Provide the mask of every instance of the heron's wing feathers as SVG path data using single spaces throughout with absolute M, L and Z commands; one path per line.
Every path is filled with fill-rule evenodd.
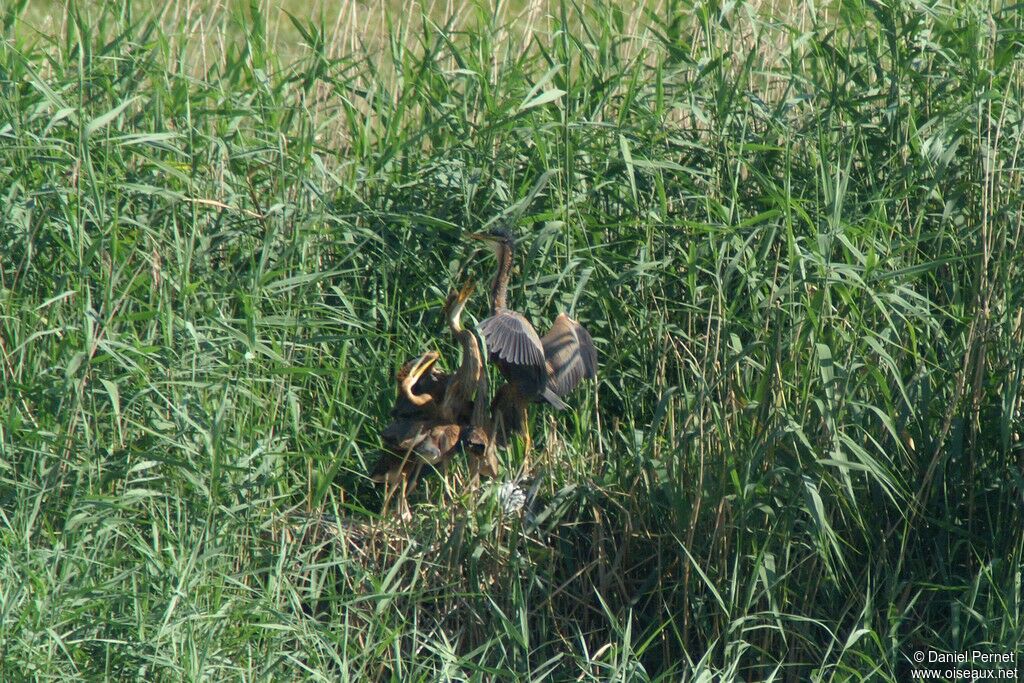
M 559 396 L 565 396 L 570 392 L 584 379 L 595 379 L 597 370 L 597 357 L 592 338 L 585 328 L 562 312 L 556 319 L 551 329 L 542 339 L 542 346 L 547 360 L 552 370 L 546 387 Z
M 411 419 L 398 419 L 392 421 L 381 433 L 381 439 L 385 446 L 394 453 L 403 457 L 408 453 L 414 453 L 427 462 L 431 464 L 438 454 L 437 444 L 430 438 L 434 423 L 430 421 Z
M 431 431 L 430 436 L 430 440 L 434 446 L 437 453 L 436 459 L 427 461 L 433 465 L 452 455 L 459 441 L 463 428 L 460 424 L 451 424 L 441 424 L 434 427 Z
M 380 483 L 384 483 L 387 479 L 388 473 L 400 467 L 402 463 L 401 459 L 391 452 L 386 451 L 381 453 L 376 461 L 371 467 L 369 473 L 371 480 Z
M 440 461 L 443 455 L 435 444 L 430 439 L 422 439 L 409 449 L 407 448 L 401 455 L 393 451 L 383 451 L 370 470 L 369 475 L 372 480 L 379 483 L 386 483 L 389 479 L 389 475 L 404 470 L 415 476 L 417 469 L 424 463 L 433 465 Z
M 505 309 L 499 309 L 497 313 L 481 323 L 480 328 L 487 345 L 489 358 L 496 364 L 505 378 L 515 383 L 520 394 L 531 399 L 538 396 L 543 392 L 549 377 L 549 373 L 541 341 L 533 327 L 521 314 Z
M 489 355 L 513 365 L 538 366 L 543 368 L 545 364 L 544 350 L 540 339 L 531 324 L 521 315 L 513 311 L 501 310 L 479 324 L 486 342 Z
M 563 410 L 568 407 L 561 399 L 558 394 L 553 391 L 550 386 L 546 386 L 541 393 L 541 397 L 545 400 L 552 406 L 558 410 Z

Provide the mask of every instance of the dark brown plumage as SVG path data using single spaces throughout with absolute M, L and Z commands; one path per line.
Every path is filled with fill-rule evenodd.
M 493 478 L 498 476 L 498 464 L 494 450 L 496 444 L 494 440 L 494 423 L 490 416 L 487 402 L 489 384 L 487 372 L 482 370 L 478 375 L 476 396 L 469 424 L 463 431 L 461 437 L 463 447 L 467 454 L 469 469 L 473 482 L 477 481 L 482 477 Z
M 410 359 L 403 364 L 396 374 L 395 378 L 398 390 L 395 404 L 390 413 L 393 418 L 422 418 L 432 413 L 440 403 L 446 391 L 450 375 L 438 369 L 435 364 L 441 355 L 432 351 L 415 358 Z M 421 368 L 412 382 L 408 380 L 420 362 L 426 363 L 425 368 Z
M 459 291 L 450 293 L 446 300 L 444 310 L 448 326 L 462 349 L 462 358 L 456 371 L 449 376 L 433 368 L 440 354 L 432 351 L 405 363 L 396 376 L 399 388 L 396 404 L 391 413 L 393 419 L 380 434 L 386 450 L 371 469 L 371 478 L 401 490 L 399 501 L 400 513 L 405 519 L 411 514 L 405 500 L 405 493 L 418 477 L 424 465 L 444 466 L 457 448 L 469 415 L 473 410 L 473 400 L 482 371 L 483 364 L 476 336 L 461 327 L 461 314 L 473 289 L 472 283 L 468 283 Z M 483 401 L 486 405 L 486 388 Z
M 551 369 L 546 386 L 559 397 L 564 397 L 569 393 L 584 379 L 596 379 L 597 367 L 596 350 L 589 332 L 581 325 L 564 313 L 560 313 L 550 330 L 541 339 L 544 355 Z
M 403 519 L 411 518 L 406 496 L 411 481 L 415 481 L 425 463 L 435 462 L 441 458 L 437 446 L 428 439 L 430 429 L 429 412 L 437 403 L 435 396 L 429 393 L 416 391 L 420 381 L 433 367 L 439 357 L 438 352 L 430 351 L 405 363 L 396 374 L 398 396 L 393 414 L 399 410 L 409 415 L 394 417 L 381 435 L 385 450 L 371 468 L 370 476 L 373 480 L 386 485 L 386 501 L 394 495 L 398 495 L 398 514 Z
M 531 402 L 546 402 L 559 409 L 567 407 L 562 399 L 584 379 L 596 379 L 597 357 L 592 338 L 584 327 L 563 313 L 559 315 L 550 331 L 542 339 L 525 316 L 507 308 L 508 286 L 513 265 L 515 241 L 511 233 L 503 229 L 495 229 L 488 233 L 475 234 L 470 237 L 487 241 L 494 245 L 498 266 L 491 290 L 492 315 L 479 325 L 488 349 L 488 357 L 499 369 L 506 382 L 498 391 L 492 404 L 492 416 L 503 424 L 505 433 L 520 433 L 524 435 L 528 453 L 531 443 L 526 420 L 526 406 Z

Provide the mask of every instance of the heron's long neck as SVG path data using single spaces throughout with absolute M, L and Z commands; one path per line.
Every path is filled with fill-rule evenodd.
M 476 388 L 476 383 L 482 371 L 482 360 L 477 340 L 471 331 L 457 327 L 453 332 L 460 344 L 462 352 L 461 362 L 446 391 L 443 401 L 444 408 L 449 412 L 452 419 L 457 418 L 457 413 L 463 402 L 468 402 Z
M 476 390 L 476 396 L 471 417 L 471 426 L 486 429 L 490 429 L 490 421 L 489 408 L 490 402 L 488 398 L 489 389 L 488 374 L 485 368 L 481 368 L 478 378 Z
M 478 343 L 476 338 L 470 330 L 462 329 L 459 333 L 458 338 L 462 348 L 462 360 L 457 373 L 468 383 L 475 381 L 481 372 L 482 366 L 482 361 Z M 473 387 L 468 390 L 472 391 Z
M 507 244 L 500 244 L 497 251 L 498 267 L 494 280 L 491 293 L 493 310 L 506 307 L 507 301 L 507 290 L 513 264 L 513 250 L 511 246 Z
M 432 402 L 434 398 L 429 394 L 415 394 L 413 390 L 414 383 L 404 382 L 403 383 L 400 389 L 400 394 L 404 396 L 411 404 L 418 407 L 422 407 Z

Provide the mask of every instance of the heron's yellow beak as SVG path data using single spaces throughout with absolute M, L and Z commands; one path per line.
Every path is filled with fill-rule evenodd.
M 420 356 L 416 362 L 408 377 L 407 382 L 410 387 L 414 385 L 424 374 L 430 370 L 440 357 L 440 354 L 436 351 L 428 351 Z
M 457 293 L 455 290 L 450 290 L 447 296 L 443 309 L 446 317 L 450 317 L 455 314 L 460 313 L 465 303 L 473 292 L 475 285 L 472 280 L 468 280 Z
M 441 355 L 435 351 L 428 351 L 420 356 L 414 361 L 413 366 L 403 378 L 401 372 L 405 371 L 404 366 L 399 375 L 400 386 L 399 391 L 409 402 L 416 406 L 423 406 L 433 401 L 433 397 L 428 393 L 422 394 L 417 394 L 412 390 L 420 378 L 436 363 Z
M 473 233 L 468 235 L 468 238 L 481 241 L 494 241 L 493 237 L 487 233 L 481 232 Z
M 463 285 L 457 296 L 457 302 L 460 304 L 464 303 L 471 295 L 475 288 L 475 284 L 473 280 L 467 280 Z

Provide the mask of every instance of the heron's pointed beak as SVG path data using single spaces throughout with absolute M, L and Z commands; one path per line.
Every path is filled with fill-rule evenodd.
M 473 280 L 469 279 L 464 283 L 456 298 L 457 303 L 462 304 L 470 297 L 475 288 L 475 284 Z
M 420 356 L 417 360 L 407 379 L 407 383 L 411 387 L 427 372 L 430 370 L 440 357 L 440 354 L 436 351 L 428 351 Z
M 472 280 L 468 280 L 457 293 L 455 290 L 450 290 L 447 296 L 444 306 L 445 317 L 449 318 L 461 312 L 462 309 L 475 288 L 475 284 Z
M 438 352 L 434 351 L 430 351 L 421 355 L 416 361 L 413 367 L 401 383 L 400 392 L 414 405 L 419 406 L 423 406 L 431 402 L 434 398 L 429 394 L 416 394 L 413 390 L 413 388 L 421 377 L 436 363 L 440 356 Z
M 493 241 L 493 238 L 489 234 L 480 232 L 468 234 L 468 238 L 470 239 L 482 241 Z

